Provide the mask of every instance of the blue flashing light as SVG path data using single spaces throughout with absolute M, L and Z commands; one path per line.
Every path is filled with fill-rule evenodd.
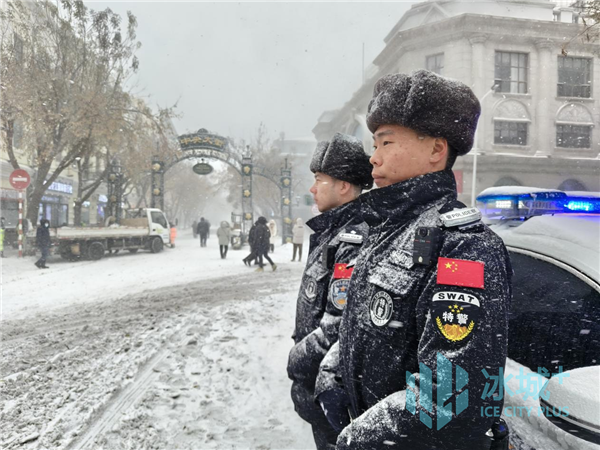
M 477 199 L 478 206 L 486 217 L 493 219 L 526 219 L 537 215 L 560 214 L 600 214 L 600 197 L 571 196 L 561 191 L 537 192 L 513 194 L 508 193 L 486 195 L 485 190 Z
M 582 201 L 569 201 L 567 205 L 566 204 L 566 208 L 572 211 L 582 211 L 589 212 L 593 210 L 593 206 L 594 206 L 592 202 Z

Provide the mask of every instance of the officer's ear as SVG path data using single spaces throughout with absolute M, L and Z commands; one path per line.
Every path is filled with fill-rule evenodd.
M 346 181 L 338 180 L 339 187 L 340 191 L 339 190 L 340 195 L 344 196 L 348 194 L 349 192 L 353 190 L 353 185 L 350 183 Z
M 429 159 L 431 165 L 436 166 L 441 165 L 439 164 L 445 165 L 445 162 L 448 156 L 448 144 L 446 138 L 434 138 Z

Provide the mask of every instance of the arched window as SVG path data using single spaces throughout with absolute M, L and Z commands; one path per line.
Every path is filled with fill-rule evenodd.
M 514 178 L 509 176 L 507 176 L 500 178 L 494 185 L 495 187 L 500 186 L 521 186 L 522 184 L 521 182 Z
M 585 106 L 578 104 L 569 104 L 564 106 L 558 111 L 556 121 L 556 146 L 562 148 L 591 148 L 591 132 L 593 125 L 593 119 L 591 114 Z
M 494 111 L 494 144 L 499 145 L 511 145 L 524 146 L 528 145 L 528 128 L 531 121 L 527 107 L 520 102 L 515 100 L 506 100 L 499 104 Z
M 568 179 L 564 181 L 558 186 L 559 191 L 560 190 L 565 191 L 586 191 L 588 190 L 584 184 L 578 180 L 574 179 Z

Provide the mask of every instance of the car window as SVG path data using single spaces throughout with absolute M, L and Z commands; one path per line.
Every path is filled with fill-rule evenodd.
M 157 223 L 165 228 L 169 228 L 165 218 L 163 214 L 159 212 L 151 212 L 151 216 L 152 220 L 153 223 Z
M 600 324 L 596 322 L 600 314 L 600 294 L 584 281 L 552 263 L 514 252 L 510 252 L 514 272 L 513 283 L 513 297 L 509 319 L 509 357 L 535 371 L 541 366 L 555 373 L 560 365 L 565 370 L 598 364 L 600 357 Z

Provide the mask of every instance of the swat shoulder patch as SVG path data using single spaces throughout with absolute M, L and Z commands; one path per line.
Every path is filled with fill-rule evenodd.
M 475 329 L 478 322 L 480 309 L 480 302 L 478 298 L 473 295 L 462 292 L 454 291 L 439 291 L 434 294 L 432 301 L 432 315 L 438 332 L 447 340 L 451 342 L 458 342 L 467 341 L 470 337 Z
M 444 227 L 448 228 L 455 227 L 470 225 L 480 221 L 482 216 L 480 211 L 476 208 L 462 208 L 460 209 L 455 209 L 452 211 L 440 215 L 440 219 Z

